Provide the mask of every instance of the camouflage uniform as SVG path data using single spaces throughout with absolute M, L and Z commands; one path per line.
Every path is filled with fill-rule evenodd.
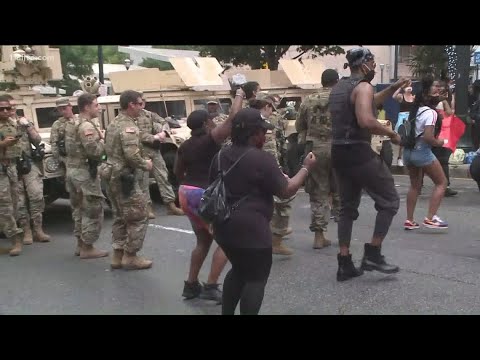
M 162 199 L 165 204 L 173 203 L 175 200 L 175 194 L 171 185 L 168 181 L 168 170 L 159 149 L 155 149 L 152 147 L 154 135 L 165 130 L 170 130 L 168 125 L 159 115 L 143 109 L 136 121 L 138 127 L 140 131 L 140 136 L 142 145 L 141 150 L 144 157 L 151 158 L 153 163 L 153 174 L 158 186 Z M 148 170 L 147 172 L 147 181 L 143 181 L 144 190 L 148 195 L 149 202 L 151 203 L 151 201 L 148 189 Z
M 148 220 L 146 208 L 147 202 L 147 197 L 143 188 L 142 179 L 144 174 L 148 171 L 146 159 L 142 158 L 140 140 L 140 131 L 134 119 L 121 112 L 107 128 L 105 149 L 107 154 L 107 165 L 109 169 L 104 179 L 109 182 L 108 195 L 111 200 L 114 217 L 112 228 L 112 245 L 115 250 L 124 250 L 128 253 L 134 254 L 142 249 L 148 225 Z M 135 172 L 135 179 L 132 190 L 129 196 L 125 196 L 122 191 L 121 175 L 130 170 Z
M 271 223 L 271 230 L 274 235 L 284 236 L 288 231 L 288 226 L 291 213 L 291 203 L 295 196 L 288 199 L 281 199 L 274 195 L 274 211 Z M 266 135 L 266 140 L 263 149 L 274 156 L 280 168 L 281 167 L 280 163 L 279 144 L 282 139 L 278 136 L 279 132 L 283 131 L 284 123 L 284 119 L 276 111 L 269 117 L 268 121 L 275 125 L 276 129 L 271 131 L 269 130 Z
M 17 220 L 24 231 L 25 235 L 25 244 L 31 244 L 30 219 L 33 224 L 33 238 L 35 241 L 46 242 L 50 240 L 50 237 L 44 233 L 42 228 L 43 222 L 42 216 L 45 208 L 43 189 L 43 176 L 39 168 L 38 164 L 32 161 L 31 170 L 28 174 L 18 176 L 19 180 L 18 197 L 19 202 L 18 207 Z M 36 138 L 30 138 L 27 128 L 19 125 L 19 132 L 22 136 L 19 141 L 22 152 L 31 159 L 32 157 L 32 152 L 31 143 L 36 147 L 41 143 L 41 137 L 37 134 Z M 30 121 L 29 126 L 35 126 Z
M 52 154 L 54 158 L 62 163 L 65 163 L 65 157 L 60 154 L 58 144 L 60 140 L 65 138 L 65 129 L 68 119 L 61 117 L 53 123 L 52 128 L 51 126 L 50 142 Z
M 301 105 L 296 122 L 296 128 L 297 132 L 304 134 L 307 145 L 305 150 L 312 151 L 315 155 L 317 160 L 314 168 L 310 171 L 305 184 L 305 190 L 310 196 L 310 200 L 312 215 L 310 230 L 313 232 L 326 232 L 330 216 L 329 194 L 333 194 L 333 202 L 332 211 L 337 217 L 340 202 L 335 183 L 331 162 L 331 146 L 332 128 L 331 119 L 328 109 L 328 101 L 331 88 L 322 88 L 318 92 L 307 97 Z
M 83 241 L 87 246 L 91 246 L 98 240 L 101 231 L 104 213 L 103 206 L 103 201 L 104 197 L 101 190 L 100 179 L 98 175 L 93 179 L 90 174 L 87 159 L 96 161 L 100 161 L 104 153 L 104 145 L 99 133 L 100 130 L 93 124 L 91 120 L 87 120 L 80 115 L 77 117 L 67 122 L 65 129 L 65 141 L 67 155 L 66 160 L 66 182 L 67 190 L 70 194 L 70 199 L 72 210 L 72 215 L 74 222 L 74 234 L 79 242 Z
M 12 146 L 0 149 L 0 232 L 2 232 L 15 244 L 14 248 L 10 251 L 10 255 L 19 255 L 22 249 L 22 230 L 18 227 L 15 219 L 17 210 L 18 200 L 18 181 L 16 165 L 16 159 L 21 155 L 21 148 L 18 143 Z M 7 120 L 0 120 L 0 139 L 10 136 L 16 136 L 18 132 L 16 121 L 12 118 Z

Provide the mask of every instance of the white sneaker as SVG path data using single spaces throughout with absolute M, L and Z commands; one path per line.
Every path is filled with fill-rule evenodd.
M 403 167 L 404 165 L 403 161 L 400 157 L 397 161 L 397 166 Z

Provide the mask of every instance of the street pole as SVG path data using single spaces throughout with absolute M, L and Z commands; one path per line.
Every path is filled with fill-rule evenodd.
M 380 64 L 381 72 L 381 82 L 383 85 L 384 81 L 384 69 L 385 65 L 384 64 Z
M 104 84 L 104 80 L 103 63 L 103 49 L 101 45 L 98 45 L 98 55 L 99 73 L 99 80 L 101 84 Z
M 470 149 L 472 145 L 470 133 L 471 128 L 469 119 L 468 118 L 468 90 L 470 66 L 471 58 L 469 45 L 456 45 L 457 59 L 457 69 L 455 83 L 455 113 L 463 122 L 467 124 L 464 135 L 462 137 L 459 141 L 458 146 L 459 148 Z
M 398 79 L 398 63 L 399 49 L 399 45 L 395 45 L 394 66 L 394 81 L 396 82 Z

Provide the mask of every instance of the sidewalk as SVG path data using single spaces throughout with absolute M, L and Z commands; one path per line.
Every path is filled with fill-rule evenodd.
M 458 178 L 471 179 L 469 171 L 469 164 L 463 164 L 461 165 L 450 165 L 450 178 Z M 393 161 L 391 169 L 392 174 L 397 175 L 408 175 L 407 168 L 403 167 L 397 166 L 397 162 L 399 147 L 395 145 L 392 145 L 393 151 Z

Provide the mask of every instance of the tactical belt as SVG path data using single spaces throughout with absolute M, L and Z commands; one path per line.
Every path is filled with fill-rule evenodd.
M 85 159 L 80 160 L 80 159 L 78 160 L 67 160 L 66 162 L 66 166 L 72 168 L 84 168 L 88 167 L 87 160 Z
M 369 142 L 365 140 L 360 140 L 342 139 L 333 139 L 332 142 L 333 145 L 341 145 L 360 144 L 366 144 L 370 145 L 370 142 Z

